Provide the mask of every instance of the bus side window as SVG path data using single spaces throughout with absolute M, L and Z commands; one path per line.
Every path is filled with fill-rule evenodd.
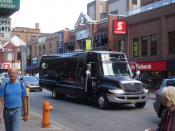
M 98 68 L 96 63 L 92 63 L 91 66 L 91 77 L 97 77 L 98 75 L 98 69 L 100 68 Z

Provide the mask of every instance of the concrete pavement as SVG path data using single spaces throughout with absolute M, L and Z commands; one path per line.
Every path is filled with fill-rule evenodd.
M 31 112 L 30 115 L 30 119 L 26 122 L 22 121 L 22 124 L 21 131 L 74 131 L 71 129 L 67 128 L 60 124 L 53 121 L 51 121 L 51 127 L 49 128 L 42 128 L 41 121 L 42 121 L 42 117 L 35 113 Z M 4 127 L 4 123 L 0 124 L 0 131 L 5 131 Z
M 44 131 L 42 130 L 49 131 L 73 131 L 73 130 L 68 128 L 64 126 L 59 123 L 57 123 L 53 121 L 51 121 L 51 127 L 49 128 L 44 128 L 40 127 L 43 125 L 41 125 L 42 117 L 40 115 L 33 112 L 31 112 L 30 115 L 30 120 L 26 122 L 21 121 L 23 122 L 22 123 L 21 131 Z M 155 95 L 154 91 L 149 91 L 149 95 L 148 98 L 151 99 L 155 100 Z M 0 131 L 5 131 L 4 128 L 4 124 L 2 124 L 4 123 L 0 124 Z

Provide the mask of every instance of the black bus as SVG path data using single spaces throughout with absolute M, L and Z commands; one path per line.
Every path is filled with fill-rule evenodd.
M 93 100 L 98 104 L 99 108 L 107 108 L 110 103 L 129 104 L 134 104 L 138 108 L 142 108 L 145 106 L 148 96 L 148 91 L 143 88 L 143 84 L 140 81 L 133 79 L 133 75 L 132 73 L 126 57 L 124 53 L 119 52 L 99 51 L 93 51 L 89 52 L 79 52 L 69 53 L 57 54 L 42 56 L 40 63 L 39 80 L 40 86 L 46 89 L 51 91 L 54 98 L 60 98 L 67 95 L 76 97 L 81 98 L 85 98 Z

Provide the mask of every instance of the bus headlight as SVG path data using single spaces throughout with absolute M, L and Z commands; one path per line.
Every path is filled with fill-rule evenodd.
M 125 93 L 124 92 L 124 91 L 120 89 L 116 90 L 118 89 L 112 90 L 110 88 L 109 92 L 112 93 L 120 95 Z
M 144 87 L 143 91 L 144 93 L 148 93 L 148 89 L 145 89 Z

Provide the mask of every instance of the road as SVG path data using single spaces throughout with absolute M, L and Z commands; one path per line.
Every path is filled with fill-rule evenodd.
M 68 128 L 72 129 L 74 131 L 128 131 L 142 131 L 148 127 L 152 128 L 156 128 L 158 124 L 160 121 L 157 117 L 154 111 L 152 106 L 153 100 L 149 99 L 146 105 L 143 109 L 136 109 L 134 105 L 121 106 L 119 107 L 114 106 L 108 110 L 104 110 L 98 109 L 94 104 L 83 101 L 79 101 L 71 98 L 67 98 L 63 100 L 56 100 L 52 99 L 51 94 L 51 93 L 45 90 L 41 91 L 43 92 L 31 92 L 31 96 L 30 102 L 31 100 L 31 111 L 37 113 L 37 114 L 42 115 L 42 105 L 43 101 L 47 99 L 54 107 L 54 109 L 51 114 L 52 114 L 51 118 L 54 122 L 59 123 L 63 125 Z

